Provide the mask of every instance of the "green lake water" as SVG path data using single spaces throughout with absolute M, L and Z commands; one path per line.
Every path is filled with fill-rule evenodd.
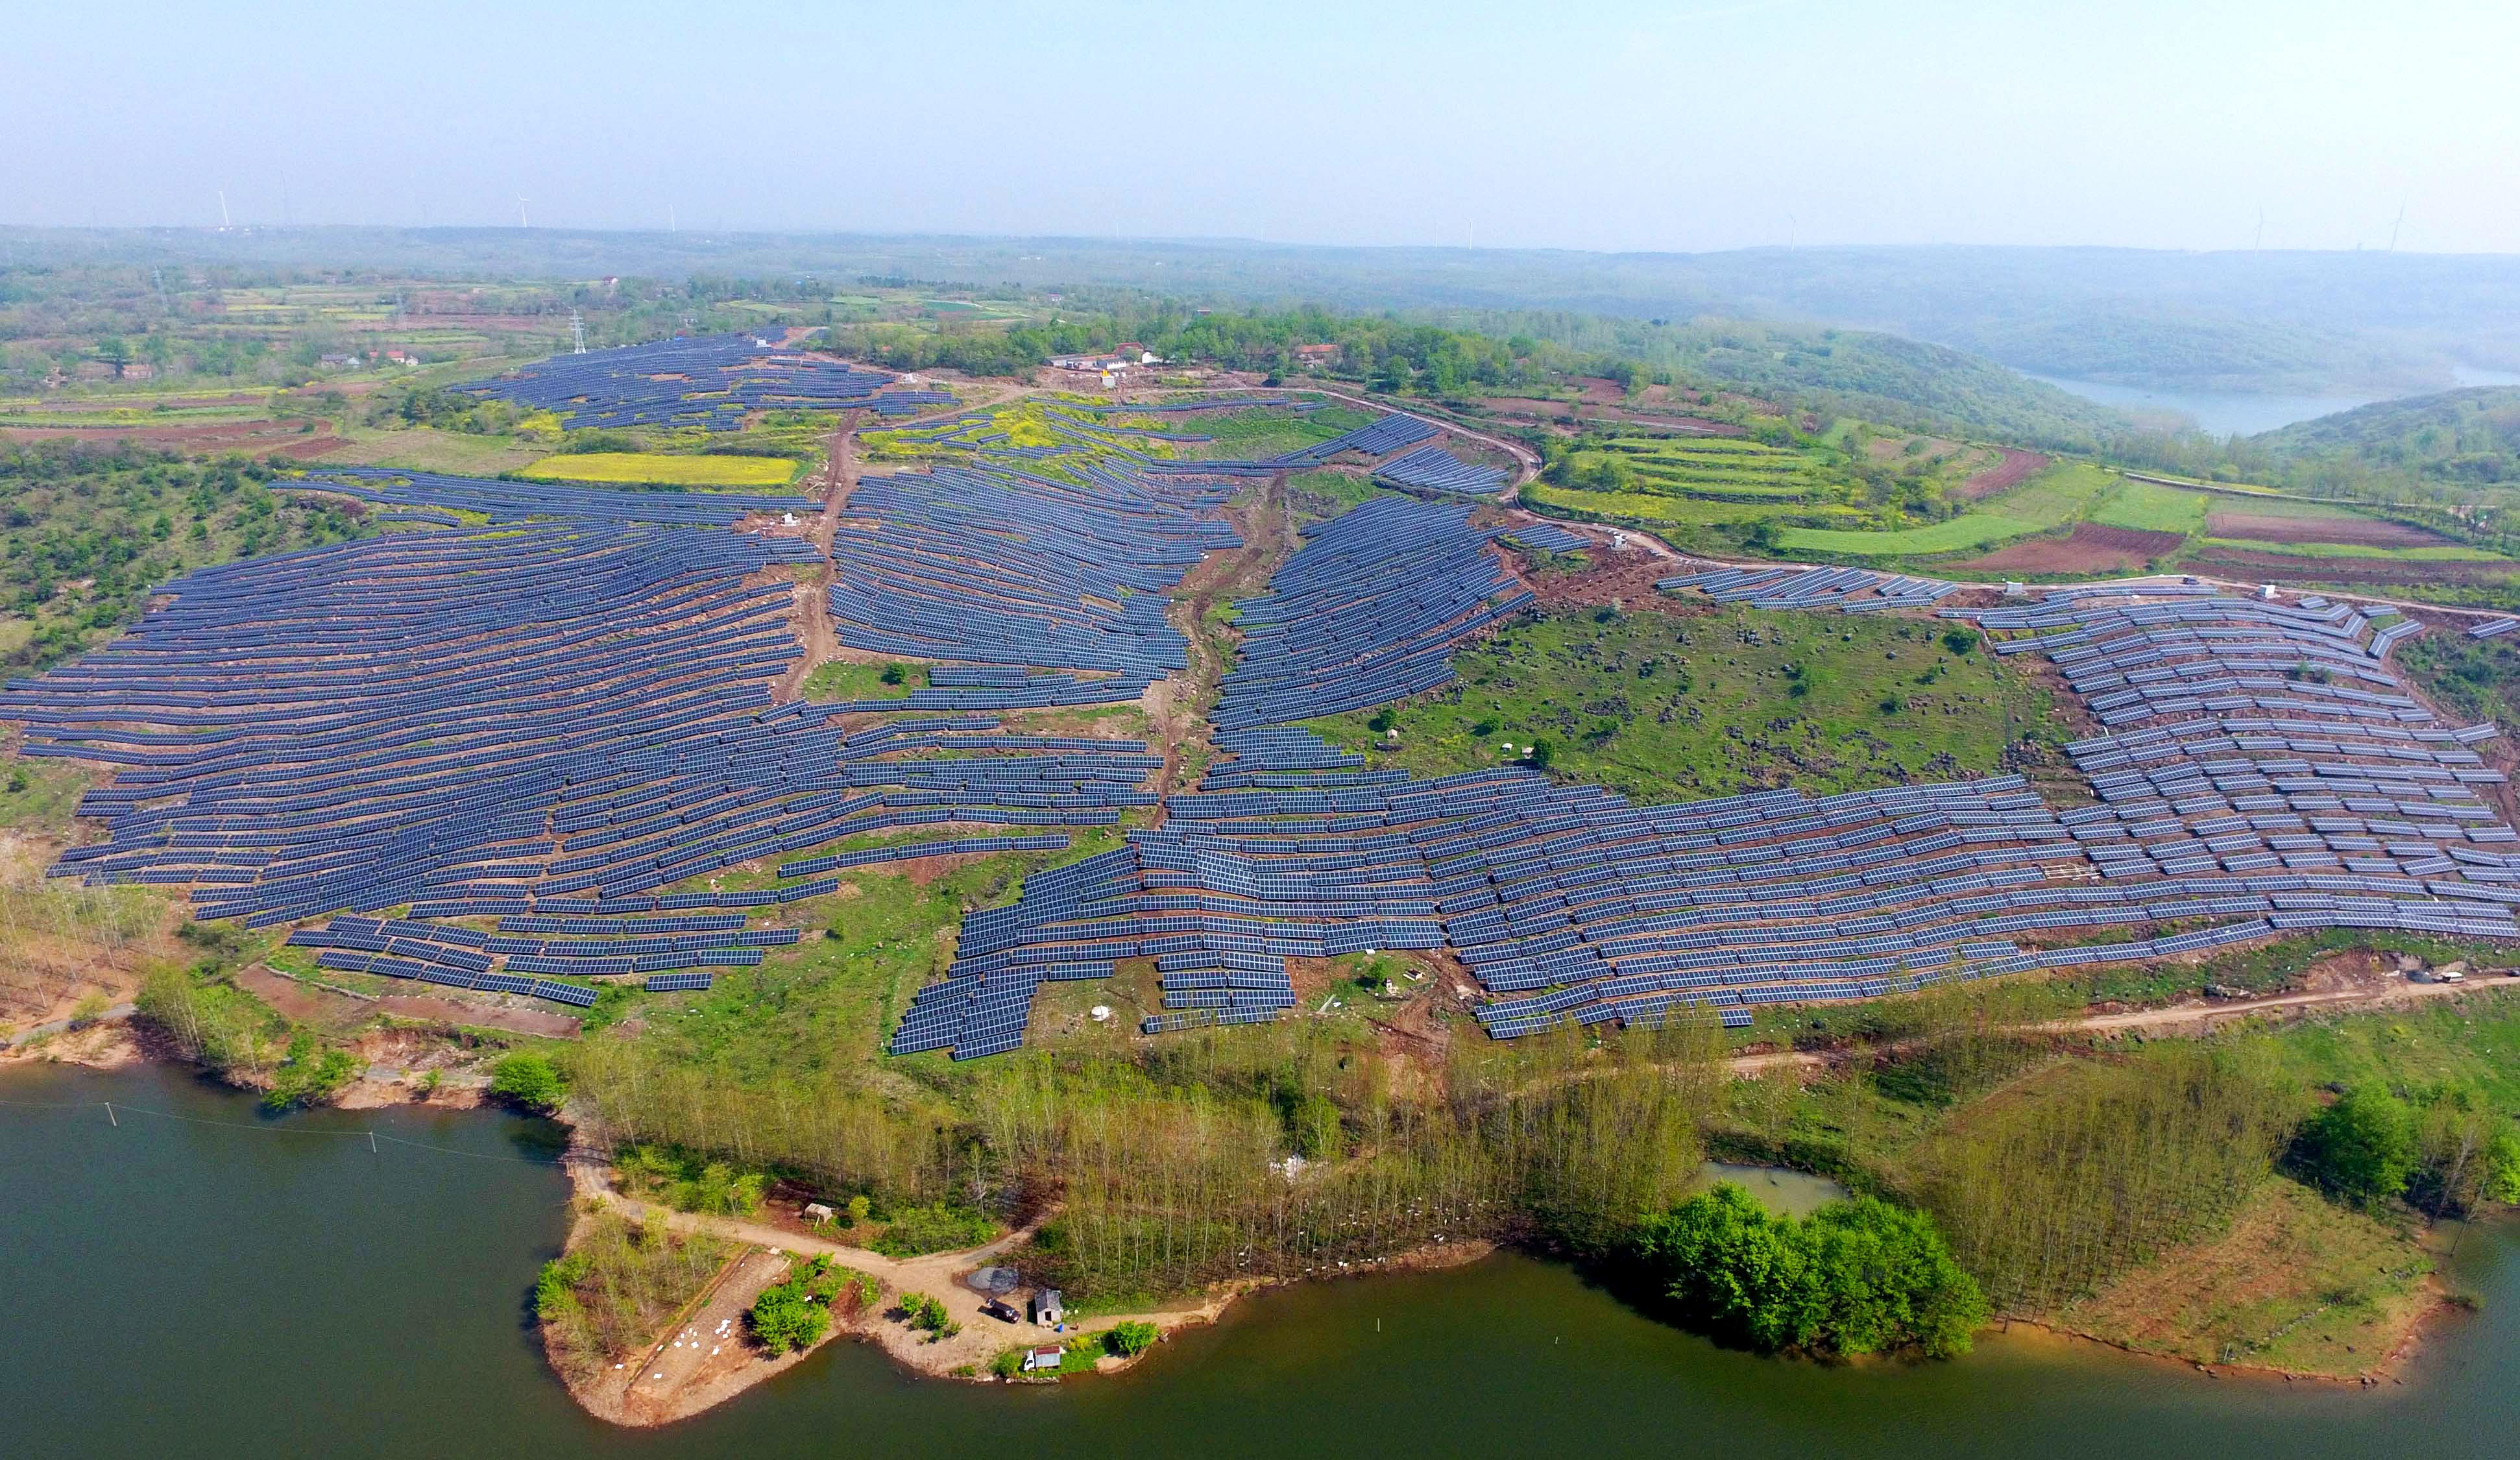
M 1964 1361 L 1831 1368 L 1730 1352 L 1643 1318 L 1560 1266 L 1509 1255 L 1453 1271 L 1305 1286 L 1259 1295 L 1123 1376 L 1018 1390 L 909 1379 L 869 1346 L 840 1344 L 710 1414 L 661 1432 L 618 1432 L 582 1417 L 546 1370 L 526 1322 L 525 1290 L 565 1230 L 567 1186 L 549 1160 L 550 1128 L 505 1116 L 329 1112 L 269 1121 L 248 1100 L 155 1067 L 112 1075 L 48 1070 L 0 1072 L 0 1454 L 15 1456 L 920 1456 L 991 1452 L 1152 1456 L 1661 1456 L 1789 1457 L 2218 1457 L 2509 1456 L 2520 1429 L 2520 1233 L 2507 1223 L 2469 1235 L 2458 1267 L 2486 1307 L 2442 1326 L 2407 1383 L 2370 1391 L 2223 1381 L 2081 1346 L 1991 1334 Z

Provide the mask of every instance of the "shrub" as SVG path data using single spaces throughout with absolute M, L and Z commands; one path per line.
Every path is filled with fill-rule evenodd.
M 748 1325 L 756 1340 L 773 1355 L 812 1346 L 828 1332 L 831 1320 L 830 1301 L 839 1292 L 840 1282 L 827 1256 L 818 1256 L 786 1281 L 763 1290 L 747 1313 Z
M 1119 1323 L 1102 1335 L 1103 1342 L 1109 1352 L 1124 1358 L 1134 1357 L 1142 1353 L 1160 1338 L 1160 1330 L 1151 1322 L 1132 1320 Z
M 2497 1133 L 2487 1148 L 2484 1161 L 2485 1169 L 2479 1189 L 2484 1200 L 2509 1205 L 2520 1204 L 2520 1134 L 2506 1129 Z
M 566 1099 L 566 1082 L 564 1076 L 546 1057 L 536 1053 L 524 1052 L 510 1055 L 500 1060 L 493 1068 L 489 1089 L 494 1096 L 534 1111 L 547 1114 L 557 1110 Z
M 891 1215 L 882 1234 L 871 1244 L 873 1250 L 891 1257 L 902 1258 L 977 1246 L 997 1235 L 997 1224 L 985 1215 L 940 1204 L 906 1209 Z
M 905 1293 L 899 1306 L 905 1320 L 912 1328 L 928 1333 L 931 1342 L 951 1337 L 960 1332 L 960 1324 L 951 1318 L 943 1303 L 932 1296 L 917 1293 Z
M 280 1111 L 297 1106 L 323 1103 L 355 1077 L 362 1064 L 346 1050 L 322 1046 L 311 1031 L 301 1029 L 292 1037 L 286 1056 L 262 1101 L 267 1110 Z
M 1930 1216 L 1868 1198 L 1831 1204 L 1800 1221 L 1772 1215 L 1744 1189 L 1728 1181 L 1641 1222 L 1632 1246 L 1640 1268 L 1690 1324 L 1725 1339 L 1769 1351 L 1788 1349 L 1852 1355 L 1910 1347 L 1936 1358 L 1965 1352 L 1990 1309 L 1976 1283 L 1952 1258 Z
M 2367 1083 L 2350 1089 L 2305 1123 L 2295 1146 L 2296 1162 L 2313 1182 L 2333 1195 L 2356 1202 L 2379 1201 L 2402 1194 L 2419 1164 L 2417 1130 L 2411 1110 L 2383 1086 Z

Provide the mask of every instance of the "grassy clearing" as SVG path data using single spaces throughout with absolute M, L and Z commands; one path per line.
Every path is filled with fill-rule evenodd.
M 2508 726 L 2520 725 L 2520 647 L 2511 636 L 2479 641 L 2453 634 L 2431 633 L 2419 636 L 2397 650 L 2394 658 L 2433 702 L 2472 721 L 2496 717 Z
M 519 468 L 544 455 L 548 445 L 514 437 L 446 431 L 417 426 L 404 429 L 356 428 L 341 433 L 342 445 L 323 458 L 324 464 L 383 466 L 455 475 L 491 477 Z
M 2048 525 L 1993 513 L 1970 513 L 1946 522 L 1891 531 L 1843 530 L 1791 527 L 1778 530 L 1776 544 L 1782 551 L 1868 557 L 1898 557 L 1933 555 L 1988 546 L 2042 530 Z
M 1286 453 L 1322 442 L 1368 424 L 1376 416 L 1333 403 L 1318 411 L 1297 415 L 1282 410 L 1255 409 L 1215 414 L 1113 417 L 1113 423 L 1163 431 L 1205 434 L 1214 438 L 1208 443 L 1181 443 L 1182 454 L 1204 459 L 1252 459 Z
M 1906 620 L 1763 613 L 1736 607 L 1700 617 L 1640 613 L 1602 619 L 1591 614 L 1540 618 L 1456 656 L 1457 684 L 1391 708 L 1398 746 L 1376 753 L 1378 761 L 1436 775 L 1500 763 L 1500 743 L 1549 742 L 1554 770 L 1650 801 L 1706 797 L 1787 783 L 1820 794 L 1910 779 L 1940 779 L 1997 770 L 2007 743 L 2049 722 L 2046 696 L 1981 651 L 1958 655 L 1941 642 L 1940 626 Z M 1310 721 L 1327 738 L 1355 748 L 1386 743 L 1367 711 Z
M 93 773 L 77 766 L 51 759 L 18 759 L 14 755 L 0 762 L 0 827 L 68 839 L 75 827 L 74 812 L 81 796 L 97 780 Z
M 2402 562 L 2506 562 L 2511 560 L 2490 550 L 2454 544 L 2393 547 L 2288 540 L 2208 537 L 2201 539 L 2204 546 L 2276 554 L 2313 559 L 2384 560 Z
M 2211 500 L 2206 494 L 2129 479 L 2106 497 L 2091 514 L 2091 521 L 2103 525 L 2193 535 L 2202 531 Z
M 900 699 L 928 682 L 925 666 L 904 663 L 879 663 L 832 661 L 816 666 L 802 683 L 803 698 L 821 702 L 890 699 Z M 898 675 L 897 682 L 886 682 L 886 674 Z
M 1288 507 L 1299 526 L 1321 522 L 1384 493 L 1364 474 L 1331 470 L 1319 470 L 1289 475 L 1285 488 Z
M 674 455 L 647 452 L 589 452 L 546 456 L 520 469 L 520 475 L 534 479 L 605 483 L 633 483 L 724 488 L 788 485 L 794 479 L 796 463 L 782 458 L 742 455 Z
M 2392 1347 L 2417 1310 L 2429 1300 L 2423 1283 L 2436 1264 L 2409 1222 L 2388 1221 L 2333 1205 L 2290 1179 L 2266 1180 L 2224 1233 L 2173 1252 L 2056 1315 L 2064 1327 L 2130 1348 L 2199 1363 L 2238 1363 L 2342 1377 L 2359 1375 Z
M 1846 531 L 1798 527 L 1778 529 L 1775 538 L 1780 550 L 1865 557 L 1929 556 L 1994 544 L 2061 525 L 2087 513 L 2097 500 L 2120 482 L 2116 475 L 2090 463 L 2065 463 L 2053 466 L 2009 490 L 1986 499 L 1979 509 L 1941 523 L 1892 531 Z

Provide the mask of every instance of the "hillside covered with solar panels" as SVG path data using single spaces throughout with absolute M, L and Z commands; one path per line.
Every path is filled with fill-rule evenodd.
M 1113 397 L 1024 390 L 979 403 L 770 335 L 704 336 L 555 357 L 461 388 L 558 417 L 563 429 L 740 432 L 766 411 L 829 413 L 847 468 L 784 491 L 679 490 L 356 466 L 313 467 L 274 486 L 356 503 L 381 533 L 199 571 L 160 586 L 140 624 L 97 652 L 0 692 L 23 756 L 105 768 L 75 808 L 91 832 L 49 868 L 65 883 L 169 889 L 200 922 L 277 930 L 308 973 L 592 1009 L 612 988 L 693 994 L 734 970 L 758 978 L 846 933 L 847 903 L 949 881 L 966 900 L 931 959 L 902 959 L 853 1006 L 891 1055 L 995 1056 L 1023 1046 L 1043 1006 L 1068 1037 L 1078 996 L 1118 1002 L 1141 1036 L 1328 1014 L 1323 970 L 1401 952 L 1454 981 L 1449 1017 L 1496 1041 L 1570 1027 L 1752 1026 L 1761 1008 L 1846 1003 L 2003 976 L 2177 959 L 2292 934 L 2358 928 L 2486 941 L 2519 936 L 2520 850 L 2487 723 L 2443 722 L 2398 677 L 2390 652 L 2422 624 L 2354 604 L 2149 583 L 1994 601 L 1957 581 L 1859 568 L 1689 565 L 1499 505 L 1523 465 L 1435 420 L 1320 392 L 1247 388 Z M 1543 751 L 1550 725 L 1478 723 L 1435 765 L 1416 744 L 1422 724 L 1498 694 L 1549 625 L 1636 615 L 1678 647 L 1712 627 L 1698 608 L 1862 620 L 1896 650 L 1962 622 L 2069 727 L 2044 770 L 1986 753 L 1882 754 L 1904 726 L 1831 733 L 1854 752 L 1789 753 L 1732 794 L 1692 795 L 1648 771 L 1612 790 Z M 1584 703 L 1600 738 L 1642 713 L 1624 693 Z M 1706 723 L 1686 669 L 1655 719 Z M 1764 693 L 1788 709 L 1820 681 L 1804 662 Z M 1739 715 L 1704 732 L 1775 757 Z M 1330 491 L 1327 510 L 1290 516 L 1290 480 Z M 1614 569 L 1643 604 L 1585 584 Z

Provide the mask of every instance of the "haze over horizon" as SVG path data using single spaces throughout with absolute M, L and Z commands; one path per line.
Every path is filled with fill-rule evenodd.
M 115 3 L 22 15 L 0 68 L 0 123 L 15 137 L 0 223 L 34 226 L 217 224 L 221 189 L 236 223 L 536 226 L 1261 240 L 1282 243 L 1701 251 L 1764 246 L 1946 244 L 2520 252 L 2519 113 L 2503 100 L 2502 59 L 2520 52 L 2520 7 L 2432 0 L 2391 8 L 2240 0 L 2202 13 L 2165 0 L 2038 7 L 1946 0 L 1902 7 L 1791 0 L 1637 8 L 1599 4 L 1333 7 L 1303 0 L 1251 12 L 937 4 L 836 14 L 798 4 L 759 4 L 696 18 L 657 7 L 558 4 L 531 15 L 469 3 L 351 18 L 282 0 L 216 10 Z

